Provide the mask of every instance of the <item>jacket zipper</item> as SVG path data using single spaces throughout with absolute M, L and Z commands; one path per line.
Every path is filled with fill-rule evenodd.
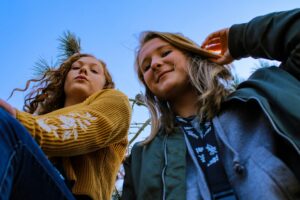
M 163 142 L 164 152 L 164 165 L 161 176 L 162 177 L 163 189 L 163 200 L 167 199 L 166 198 L 166 192 L 165 177 L 165 171 L 167 167 L 168 162 L 167 153 L 167 135 L 165 135 L 164 138 Z

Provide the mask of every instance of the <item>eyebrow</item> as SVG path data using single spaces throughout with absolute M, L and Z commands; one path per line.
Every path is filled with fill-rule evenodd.
M 77 62 L 81 65 L 85 64 L 84 63 L 83 61 L 77 60 L 79 61 L 75 61 Z M 92 67 L 93 66 L 98 66 L 98 63 L 90 63 Z M 101 65 L 100 64 L 100 66 L 101 66 Z

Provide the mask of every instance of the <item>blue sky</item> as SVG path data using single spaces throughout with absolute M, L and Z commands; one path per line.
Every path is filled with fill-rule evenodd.
M 199 43 L 203 41 L 207 34 L 218 29 L 230 26 L 235 23 L 246 22 L 256 16 L 271 12 L 292 9 L 300 6 L 299 0 L 253 0 L 249 1 L 227 0 L 206 1 L 202 0 L 174 0 L 170 1 L 156 0 L 115 0 L 110 1 L 92 0 L 81 1 L 77 0 L 21 0 L 13 0 L 7 1 L 1 0 L 0 5 L 0 53 L 1 63 L 0 98 L 6 100 L 13 88 L 23 88 L 27 80 L 31 78 L 33 73 L 32 67 L 39 57 L 44 57 L 49 61 L 54 60 L 58 54 L 57 47 L 57 39 L 66 30 L 76 33 L 81 39 L 82 47 L 84 52 L 91 53 L 105 61 L 114 78 L 117 88 L 123 91 L 130 97 L 134 97 L 138 92 L 143 90 L 133 70 L 134 54 L 140 32 L 146 30 L 152 30 L 176 32 L 180 32 Z M 235 63 L 238 73 L 243 77 L 248 77 L 250 67 L 254 66 L 255 60 L 247 59 Z M 24 93 L 17 92 L 8 102 L 20 110 L 23 104 Z

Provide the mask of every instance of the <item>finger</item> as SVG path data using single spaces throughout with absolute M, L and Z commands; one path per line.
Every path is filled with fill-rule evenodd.
M 221 38 L 212 38 L 212 39 L 208 41 L 204 44 L 201 45 L 202 48 L 207 48 L 213 45 L 221 45 L 222 43 L 220 42 L 222 42 Z
M 225 56 L 223 56 L 215 61 L 217 62 L 216 63 L 220 65 L 222 65 L 227 64 L 227 60 Z
M 232 63 L 233 61 L 232 57 L 224 56 L 223 56 L 215 61 L 217 62 L 215 63 L 222 65 L 224 65 Z
M 212 39 L 213 38 L 220 37 L 220 30 L 213 32 L 208 35 L 205 40 L 205 41 L 208 40 Z
M 221 56 L 218 58 L 208 58 L 208 60 L 212 62 L 220 65 L 229 64 L 230 63 L 225 56 Z
M 221 42 L 221 38 L 219 37 L 216 37 L 212 38 L 205 43 L 207 44 L 220 43 Z
M 215 58 L 210 58 L 209 60 L 214 63 L 221 65 L 222 65 L 226 62 L 224 62 L 224 58 L 223 57 L 221 58 L 218 59 L 218 58 L 213 59 Z
M 208 35 L 202 43 L 203 44 L 200 46 L 205 46 L 206 45 L 215 38 L 217 38 L 221 35 L 217 32 L 219 31 L 215 32 L 214 32 Z
M 203 43 L 204 45 L 208 43 L 208 42 L 214 38 L 221 38 L 225 36 L 227 36 L 229 28 L 228 30 L 228 28 L 224 28 L 224 29 L 219 30 L 212 33 L 207 36 Z
M 208 60 L 214 63 L 216 63 L 217 59 L 218 58 L 208 58 Z
M 212 44 L 207 46 L 203 49 L 215 51 L 221 51 L 222 49 L 222 48 L 221 44 Z

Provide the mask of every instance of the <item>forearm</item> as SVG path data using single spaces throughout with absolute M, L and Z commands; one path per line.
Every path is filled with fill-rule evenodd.
M 296 10 L 281 12 L 273 13 L 255 18 L 247 23 L 234 25 L 230 28 L 229 35 L 229 49 L 232 56 L 236 59 L 251 56 L 255 58 L 261 58 L 274 59 L 282 62 L 286 61 L 294 49 L 296 49 L 298 44 L 300 43 L 300 9 L 294 9 Z

